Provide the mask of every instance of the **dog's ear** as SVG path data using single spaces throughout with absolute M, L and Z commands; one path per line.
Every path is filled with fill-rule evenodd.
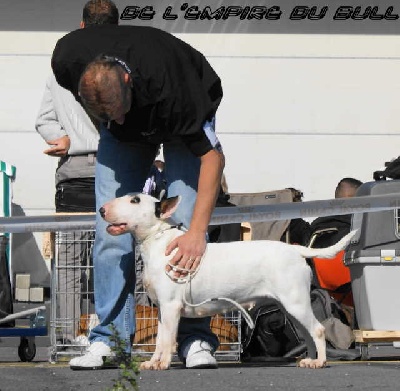
M 181 197 L 179 196 L 175 196 L 155 203 L 155 213 L 157 218 L 166 219 L 170 217 L 174 213 L 177 208 L 179 203 L 180 203 Z

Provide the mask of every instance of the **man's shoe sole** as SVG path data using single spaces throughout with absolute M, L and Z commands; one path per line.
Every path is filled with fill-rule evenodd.
M 86 366 L 88 367 L 75 365 L 70 365 L 70 368 L 73 370 L 92 370 L 111 369 L 118 369 L 119 367 L 119 363 L 115 362 L 117 361 L 107 360 L 105 360 L 102 365 L 92 366 Z

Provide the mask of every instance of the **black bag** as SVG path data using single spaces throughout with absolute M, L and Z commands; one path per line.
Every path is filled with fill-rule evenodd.
M 308 350 L 304 340 L 289 318 L 274 300 L 270 299 L 266 304 L 254 308 L 248 312 L 256 325 L 252 331 L 244 321 L 242 331 L 243 361 L 257 361 L 286 360 L 303 355 Z M 360 356 L 359 349 L 352 348 L 354 337 L 346 315 L 340 304 L 323 289 L 313 289 L 311 293 L 311 304 L 315 316 L 325 328 L 327 346 L 327 358 L 342 360 L 357 360 Z
M 4 318 L 9 315 L 13 313 L 13 304 L 9 272 L 6 251 L 6 247 L 8 240 L 8 238 L 4 236 L 0 236 L 0 319 Z M 12 320 L 7 323 L 0 323 L 0 327 L 14 327 L 16 321 Z
M 58 183 L 56 187 L 55 203 L 56 207 L 56 212 L 62 213 L 75 212 L 96 212 L 95 199 L 95 178 L 90 177 L 88 178 L 76 178 Z
M 373 178 L 375 181 L 390 179 L 400 179 L 400 155 L 399 157 L 389 162 L 385 162 L 385 169 L 380 171 L 375 171 L 373 174 Z
M 252 331 L 244 321 L 243 326 L 243 331 L 242 338 L 243 352 L 242 361 L 261 361 L 287 357 L 291 357 L 290 353 L 301 345 L 301 341 L 295 328 L 285 313 L 274 300 L 270 299 L 265 304 L 255 307 L 248 312 L 255 323 L 255 327 Z

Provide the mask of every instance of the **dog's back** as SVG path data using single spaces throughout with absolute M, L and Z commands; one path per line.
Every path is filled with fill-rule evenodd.
M 249 301 L 257 302 L 266 296 L 276 298 L 280 296 L 282 291 L 289 289 L 287 285 L 290 280 L 290 289 L 293 293 L 307 285 L 308 290 L 311 282 L 311 271 L 304 258 L 315 255 L 329 257 L 333 256 L 345 247 L 354 235 L 353 231 L 332 247 L 321 249 L 312 249 L 295 245 L 291 245 L 278 241 L 270 241 L 266 240 L 208 244 L 207 249 L 196 275 L 190 283 L 190 294 L 193 303 L 198 303 L 220 294 L 222 290 L 228 298 L 239 302 L 243 304 Z M 208 304 L 208 308 L 215 307 L 217 312 L 220 304 Z
M 248 242 L 237 242 L 213 244 L 209 244 L 198 271 L 192 280 L 188 283 L 189 287 L 187 289 L 190 293 L 191 303 L 198 303 L 211 298 L 224 296 L 243 304 L 249 302 L 257 302 L 266 297 L 278 297 L 281 291 L 287 289 L 287 280 L 301 281 L 301 285 L 305 284 L 309 286 L 311 279 L 311 271 L 305 261 L 293 247 L 278 241 L 252 241 Z M 228 303 L 208 304 L 208 308 L 216 307 L 216 313 L 221 311 L 221 306 Z

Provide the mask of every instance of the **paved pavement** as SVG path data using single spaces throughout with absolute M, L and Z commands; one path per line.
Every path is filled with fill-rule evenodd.
M 240 390 L 302 391 L 319 390 L 352 391 L 400 390 L 400 351 L 388 345 L 371 347 L 372 360 L 364 362 L 357 361 L 349 362 L 329 362 L 327 368 L 319 370 L 300 369 L 293 363 L 262 363 L 258 364 L 228 363 L 220 363 L 219 368 L 215 370 L 185 370 L 178 362 L 168 371 L 142 371 L 137 378 L 139 389 L 145 391 L 186 390 L 190 391 L 217 390 L 221 391 Z M 0 339 L 0 391 L 59 391 L 81 390 L 88 391 L 100 391 L 112 389 L 120 370 L 74 371 L 70 370 L 66 362 L 48 363 L 48 346 L 39 346 L 34 360 L 30 363 L 21 363 L 17 353 L 19 339 L 12 338 L 8 340 Z M 37 345 L 45 345 L 46 339 L 39 340 Z
M 395 349 L 391 343 L 370 345 L 369 351 L 370 361 L 329 361 L 327 368 L 319 370 L 298 369 L 295 363 L 270 363 L 247 364 L 236 362 L 220 362 L 217 370 L 189 370 L 182 368 L 181 363 L 174 363 L 170 371 L 143 371 L 138 375 L 137 380 L 140 391 L 203 391 L 254 390 L 291 391 L 333 390 L 337 391 L 400 390 L 400 349 Z M 118 369 L 90 371 L 72 371 L 66 362 L 61 359 L 55 364 L 50 364 L 50 344 L 49 337 L 35 337 L 37 350 L 34 360 L 29 363 L 21 362 L 18 355 L 19 337 L 0 337 L 0 391 L 73 391 L 77 390 L 92 391 L 112 390 L 114 385 L 120 374 Z

